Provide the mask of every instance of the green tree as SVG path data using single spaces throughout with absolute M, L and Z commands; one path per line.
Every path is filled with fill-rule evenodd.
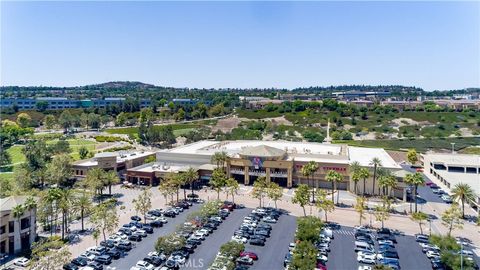
M 99 168 L 94 168 L 87 171 L 86 178 L 83 180 L 90 191 L 94 193 L 95 195 L 102 194 L 103 194 L 103 190 L 105 186 L 104 184 L 105 182 L 105 173 L 103 169 Z
M 392 189 L 396 187 L 397 183 L 395 176 L 392 175 L 391 171 L 384 169 L 378 171 L 381 172 L 379 171 L 383 172 L 378 176 L 378 185 L 382 192 L 381 193 L 382 196 L 386 196 L 390 195 Z
M 316 268 L 317 258 L 317 254 L 318 252 L 314 245 L 309 241 L 303 241 L 296 245 L 293 255 L 292 260 L 290 265 L 291 269 L 300 270 L 310 270 Z
M 425 184 L 425 180 L 421 174 L 417 172 L 413 174 L 407 174 L 405 178 L 405 183 L 406 183 L 413 186 L 414 188 L 414 199 L 413 197 L 415 204 L 415 212 L 417 212 L 417 194 L 418 186 L 422 186 Z
M 115 205 L 109 202 L 104 202 L 97 205 L 93 208 L 92 214 L 90 218 L 90 222 L 94 225 L 93 226 L 102 232 L 104 240 L 106 240 L 106 232 L 110 233 L 110 234 L 114 232 L 118 225 L 118 217 Z
M 277 201 L 281 199 L 283 196 L 283 189 L 278 184 L 274 182 L 269 182 L 271 183 L 268 183 L 266 191 L 267 193 L 268 198 L 274 201 L 275 207 L 276 209 L 277 207 Z M 238 183 L 237 184 L 238 186 Z
M 151 199 L 152 193 L 147 189 L 145 189 L 138 197 L 132 201 L 134 205 L 134 209 L 138 212 L 140 212 L 143 216 L 144 223 L 146 223 L 146 215 L 152 206 Z
M 115 126 L 123 126 L 125 125 L 127 121 L 127 117 L 125 113 L 124 112 L 120 112 L 116 117 L 115 122 Z
M 368 169 L 366 168 L 361 168 L 358 173 L 360 178 L 363 179 L 363 191 L 362 193 L 365 197 L 366 191 L 366 180 L 370 177 L 370 173 Z
M 219 196 L 220 192 L 225 185 L 227 180 L 227 178 L 223 170 L 219 168 L 215 168 L 212 173 L 212 176 L 209 183 L 213 190 L 215 190 L 217 193 L 217 199 L 219 199 Z
M 309 162 L 303 166 L 302 165 L 301 171 L 302 175 L 308 179 L 310 187 L 312 188 L 312 201 L 314 204 L 315 200 L 315 189 L 317 185 L 316 184 L 314 185 L 309 181 L 312 180 L 315 173 L 318 169 L 318 165 L 315 161 L 311 161 Z
M 48 114 L 50 115 L 46 115 L 43 119 L 43 122 L 46 129 L 50 130 L 54 128 L 57 123 L 56 124 L 56 119 L 54 115 Z
M 89 151 L 85 146 L 81 146 L 78 150 L 79 155 L 80 159 L 85 159 L 87 158 L 89 154 Z
M 460 208 L 459 210 L 458 204 L 454 203 L 451 207 L 444 212 L 441 217 L 443 225 L 448 228 L 448 236 L 450 236 L 452 231 L 455 229 L 459 229 L 463 228 L 462 214 Z
M 330 200 L 327 199 L 327 193 L 324 191 L 320 191 L 318 195 L 318 199 L 316 203 L 316 207 L 318 208 L 319 212 L 324 212 L 326 223 L 328 220 L 328 213 L 334 211 L 335 207 L 334 203 Z
M 32 119 L 29 114 L 25 113 L 21 113 L 17 116 L 16 121 L 17 123 L 20 127 L 25 128 L 29 126 L 30 126 Z
M 60 115 L 58 119 L 58 122 L 63 129 L 64 127 L 64 130 L 68 130 L 69 128 L 73 126 L 74 121 L 74 117 L 72 116 L 68 110 L 64 110 Z
M 49 184 L 56 184 L 62 186 L 66 186 L 69 184 L 69 180 L 73 177 L 72 162 L 71 157 L 66 154 L 59 154 L 61 155 L 54 156 L 53 160 L 47 166 L 47 174 L 49 178 Z
M 302 207 L 304 215 L 305 217 L 306 215 L 305 206 L 309 203 L 310 193 L 309 188 L 308 186 L 304 184 L 300 184 L 295 191 L 292 199 L 292 203 L 297 204 L 298 204 Z
M 264 197 L 267 196 L 267 187 L 268 185 L 265 177 L 263 176 L 260 177 L 259 176 L 255 182 L 254 182 L 252 191 L 251 193 L 253 198 L 259 199 L 259 207 L 262 207 Z
M 191 167 L 189 167 L 183 174 L 185 181 L 185 183 L 189 184 L 191 189 L 191 194 L 194 194 L 194 185 L 195 183 L 198 179 L 198 171 Z
M 375 208 L 374 215 L 376 219 L 376 221 L 380 221 L 382 225 L 382 230 L 384 227 L 384 223 L 390 216 L 390 209 L 387 207 L 383 205 L 381 206 L 376 206 Z
M 168 256 L 169 255 L 180 248 L 180 247 L 184 246 L 185 242 L 185 238 L 179 235 L 175 234 L 170 234 L 168 235 L 159 237 L 156 242 L 155 245 L 155 250 L 160 253 L 163 253 Z
M 104 172 L 103 183 L 104 187 L 108 187 L 109 193 L 110 196 L 112 193 L 112 189 L 111 191 L 112 186 L 119 183 L 120 181 L 120 179 L 115 171 L 111 171 L 107 172 Z
M 234 260 L 239 257 L 240 253 L 245 250 L 245 247 L 243 243 L 239 243 L 235 241 L 229 241 L 221 246 L 220 249 L 220 253 L 227 257 L 232 257 Z
M 233 178 L 228 178 L 226 182 L 227 194 L 228 195 L 229 193 L 232 197 L 232 202 L 235 203 L 235 196 L 237 193 L 240 187 L 238 182 Z
M 361 227 L 362 223 L 362 222 L 365 218 L 365 212 L 367 209 L 367 201 L 368 201 L 366 197 L 360 197 L 360 196 L 356 198 L 355 210 L 359 215 L 359 224 Z
M 377 177 L 378 168 L 382 166 L 381 160 L 377 157 L 374 157 L 370 162 L 370 164 L 374 167 L 373 178 L 372 191 L 374 194 L 375 190 L 375 186 Z
M 357 161 L 355 161 L 350 164 L 350 168 L 351 178 L 354 183 L 354 193 L 357 194 L 358 187 L 358 183 L 361 179 L 360 173 L 361 167 L 360 163 Z
M 465 202 L 468 201 L 472 200 L 475 196 L 474 191 L 471 187 L 471 186 L 465 183 L 457 183 L 452 190 L 453 198 L 460 201 L 462 205 L 462 218 L 465 218 Z
M 91 195 L 88 192 L 84 191 L 79 191 L 75 197 L 74 196 L 73 204 L 73 208 L 76 210 L 74 211 L 80 214 L 81 222 L 81 231 L 84 231 L 84 221 L 85 215 L 89 214 L 93 206 L 92 201 Z
M 420 233 L 423 234 L 423 231 L 422 226 L 428 219 L 428 215 L 426 213 L 420 212 L 414 212 L 416 213 L 412 213 L 411 216 L 412 221 L 418 223 L 420 229 Z
M 407 153 L 407 160 L 410 164 L 414 165 L 418 160 L 418 155 L 415 149 L 409 149 Z
M 9 153 L 6 148 L 2 147 L 0 147 L 0 166 L 5 166 L 11 164 L 11 157 Z
M 330 182 L 331 184 L 332 198 L 332 202 L 335 203 L 334 200 L 334 196 L 337 182 L 341 182 L 343 180 L 343 176 L 339 173 L 333 170 L 329 170 L 327 173 L 326 178 L 325 176 L 326 181 Z M 338 195 L 337 194 L 337 204 L 339 199 Z M 338 193 L 339 195 L 339 192 Z
M 229 158 L 228 154 L 226 152 L 222 151 L 220 152 L 216 152 L 212 155 L 211 160 L 212 163 L 217 165 L 217 169 L 219 167 L 221 167 L 224 171 L 226 162 L 228 162 Z

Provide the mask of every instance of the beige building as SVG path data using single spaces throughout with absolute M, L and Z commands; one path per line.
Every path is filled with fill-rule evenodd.
M 36 235 L 36 209 L 28 210 L 24 209 L 23 214 L 18 217 L 14 217 L 13 210 L 15 206 L 22 205 L 26 202 L 27 196 L 12 196 L 6 198 L 0 199 L 0 208 L 1 212 L 0 221 L 0 254 L 12 254 L 27 250 L 30 248 L 31 244 L 35 241 Z

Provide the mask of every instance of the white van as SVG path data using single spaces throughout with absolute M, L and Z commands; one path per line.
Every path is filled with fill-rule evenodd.
M 355 252 L 362 250 L 367 251 L 375 252 L 373 246 L 365 242 L 359 241 L 355 241 Z

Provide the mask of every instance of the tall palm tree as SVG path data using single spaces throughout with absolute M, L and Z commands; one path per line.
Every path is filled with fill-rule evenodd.
M 108 186 L 109 191 L 109 195 L 113 194 L 112 193 L 111 191 L 112 185 L 118 184 L 120 181 L 120 180 L 117 173 L 114 171 L 108 171 L 110 172 L 105 172 L 104 177 L 104 186 Z
M 368 169 L 366 168 L 361 168 L 359 171 L 359 176 L 362 180 L 363 178 L 363 195 L 367 194 L 366 193 L 366 180 L 367 180 L 369 176 L 370 178 L 370 173 Z
M 360 180 L 360 174 L 359 174 L 361 167 L 360 163 L 357 161 L 355 161 L 350 164 L 350 168 L 351 178 L 354 183 L 354 193 L 357 194 L 357 191 L 358 183 Z
M 414 192 L 415 210 L 415 214 L 417 211 L 417 192 L 418 186 L 422 186 L 425 184 L 425 180 L 421 174 L 417 172 L 413 174 L 407 174 L 405 178 L 405 183 L 414 186 Z
M 20 229 L 20 219 L 23 215 L 25 211 L 25 209 L 23 205 L 21 204 L 17 204 L 19 205 L 14 206 L 12 210 L 12 214 L 15 219 L 17 219 L 18 224 Z
M 57 223 L 59 206 L 58 206 L 60 198 L 61 198 L 61 190 L 58 188 L 48 189 L 45 199 L 50 205 L 50 234 L 53 235 L 54 224 L 53 224 L 55 220 L 55 229 Z
M 37 201 L 31 196 L 30 196 L 28 197 L 27 197 L 24 203 L 24 207 L 29 213 L 29 219 L 31 227 L 34 224 L 32 220 L 32 210 L 36 209 L 37 205 Z
M 213 156 L 211 158 L 211 162 L 216 164 L 218 168 L 221 165 L 222 170 L 225 171 L 225 164 L 229 159 L 229 157 L 227 153 L 223 151 L 219 152 L 215 152 Z
M 315 185 L 312 185 L 311 181 L 310 183 L 310 180 L 313 180 L 313 176 L 318 169 L 318 165 L 315 161 L 311 161 L 302 167 L 301 171 L 303 176 L 307 177 L 308 181 L 309 179 L 309 184 L 311 186 L 312 190 L 312 202 L 315 203 Z
M 374 167 L 373 178 L 372 190 L 373 194 L 375 190 L 375 185 L 377 174 L 377 172 L 378 168 L 382 166 L 381 161 L 378 157 L 374 157 L 370 162 L 370 164 Z
M 194 184 L 198 179 L 198 172 L 194 169 L 190 167 L 187 171 L 184 172 L 184 174 L 185 182 L 190 184 L 191 192 L 193 195 L 194 193 Z
M 60 193 L 61 195 L 59 201 L 59 208 L 61 209 L 62 213 L 62 238 L 63 240 L 66 232 L 67 232 L 68 228 L 68 224 L 70 212 L 72 208 L 73 195 L 73 191 L 69 189 L 62 189 Z
M 473 190 L 470 185 L 469 185 L 465 183 L 457 183 L 452 190 L 453 198 L 457 200 L 460 200 L 462 204 L 462 217 L 465 218 L 465 201 L 473 199 L 475 195 Z
M 77 213 L 79 213 L 81 218 L 81 231 L 84 231 L 84 219 L 85 215 L 89 213 L 93 206 L 92 201 L 90 194 L 85 191 L 83 191 L 74 199 L 73 204 L 73 206 Z
M 341 174 L 333 170 L 330 170 L 327 172 L 326 179 L 329 182 L 331 182 L 332 192 L 332 202 L 335 203 L 334 200 L 334 192 L 336 188 L 336 183 L 342 181 L 343 177 Z M 337 204 L 338 202 L 338 193 L 337 196 Z

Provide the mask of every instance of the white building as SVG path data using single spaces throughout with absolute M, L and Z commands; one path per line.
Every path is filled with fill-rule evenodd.
M 477 197 L 476 198 L 474 203 L 478 206 L 479 205 L 480 189 L 480 155 L 456 154 L 444 154 L 437 153 L 433 154 L 423 154 L 424 169 L 424 173 L 431 179 L 438 184 L 442 185 L 448 189 L 447 192 L 450 192 L 456 184 L 465 183 L 469 185 L 474 190 Z

